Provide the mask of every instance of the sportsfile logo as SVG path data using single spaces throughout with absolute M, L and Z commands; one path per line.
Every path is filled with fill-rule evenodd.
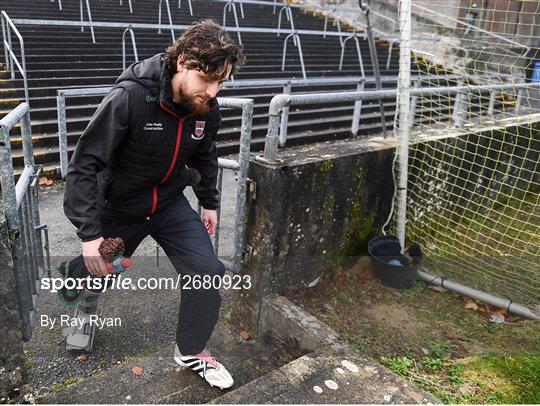
M 148 122 L 150 123 L 146 123 L 143 129 L 145 131 L 163 131 L 163 125 L 162 123 Z

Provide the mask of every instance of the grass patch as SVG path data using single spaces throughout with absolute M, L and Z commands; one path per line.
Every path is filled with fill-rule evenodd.
M 482 403 L 540 403 L 538 392 L 540 371 L 539 359 L 540 353 L 540 323 L 530 320 L 520 320 L 509 323 L 497 324 L 489 322 L 485 314 L 464 308 L 465 303 L 457 293 L 433 291 L 420 281 L 411 289 L 399 291 L 381 285 L 378 281 L 364 276 L 354 268 L 340 272 L 338 277 L 320 282 L 316 287 L 303 290 L 291 300 L 328 324 L 338 332 L 343 341 L 438 397 L 444 403 L 461 403 L 465 404 Z

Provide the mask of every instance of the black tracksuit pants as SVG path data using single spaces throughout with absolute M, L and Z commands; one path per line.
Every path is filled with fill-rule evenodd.
M 129 223 L 101 222 L 103 237 L 122 237 L 125 244 L 125 256 L 131 256 L 143 239 L 149 235 L 161 246 L 171 261 L 178 273 L 182 275 L 182 283 L 190 278 L 183 275 L 196 276 L 202 280 L 203 275 L 216 275 L 223 276 L 225 269 L 221 261 L 216 257 L 210 238 L 198 213 L 192 209 L 186 197 L 182 195 L 176 202 L 161 212 L 157 213 L 148 220 L 136 223 Z M 218 318 L 221 301 L 219 290 L 212 287 L 195 289 L 191 283 L 190 289 L 182 289 L 178 323 L 177 326 L 176 341 L 180 351 L 184 355 L 194 355 L 203 350 L 212 333 Z

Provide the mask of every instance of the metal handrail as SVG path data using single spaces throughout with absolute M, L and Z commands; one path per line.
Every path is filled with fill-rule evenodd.
M 295 31 L 294 22 L 292 12 L 290 6 L 291 5 L 286 5 L 279 10 L 278 17 L 277 36 L 280 36 L 281 20 L 282 16 L 282 12 L 285 11 L 286 17 L 289 22 L 290 22 L 290 26 L 292 31 Z M 296 41 L 294 36 L 293 38 L 295 40 L 295 44 L 296 46 Z
M 131 0 L 128 0 L 129 8 L 131 14 L 133 13 L 132 2 Z M 124 5 L 123 4 L 123 0 L 120 0 L 119 3 L 120 6 Z
M 363 60 L 361 50 L 358 39 L 357 34 L 353 34 L 349 36 L 342 42 L 341 49 L 340 60 L 338 70 L 342 70 L 344 55 L 345 50 L 347 41 L 351 40 L 349 39 L 354 39 L 356 47 L 359 64 L 362 76 L 365 76 Z
M 113 28 L 125 28 L 126 22 L 86 22 L 80 23 L 80 22 L 65 20 L 51 20 L 29 19 L 12 19 L 16 24 L 29 25 L 71 26 L 87 26 Z M 180 30 L 186 30 L 190 25 L 174 24 L 157 24 L 135 23 L 130 23 L 130 26 L 135 29 L 151 29 L 172 28 Z M 275 28 L 243 27 L 223 27 L 228 31 L 236 31 L 250 33 L 275 33 Z M 298 29 L 294 31 L 290 29 L 281 29 L 281 32 L 287 34 L 295 32 L 300 35 L 310 35 L 323 36 L 325 33 L 319 30 L 308 30 Z M 326 33 L 327 36 L 344 37 L 350 35 L 350 32 L 334 32 L 330 31 Z M 382 39 L 394 38 L 396 37 L 379 37 Z
M 223 25 L 222 23 L 223 28 L 226 28 L 226 14 L 228 9 L 229 13 L 232 10 L 236 27 L 237 29 L 237 35 L 239 43 L 240 44 L 242 45 L 242 43 L 239 24 L 237 15 L 236 6 L 233 0 L 229 0 L 225 5 L 223 9 Z
M 23 78 L 25 100 L 29 105 L 29 91 L 27 77 L 24 41 L 22 36 L 11 19 L 5 11 L 1 11 L 0 18 L 3 38 L 5 58 L 6 67 L 6 71 L 11 71 L 11 79 L 15 79 L 15 73 L 14 64 L 16 65 Z M 10 27 L 18 38 L 20 45 L 21 61 L 20 63 L 13 50 L 12 45 Z
M 170 29 L 171 33 L 172 41 L 173 42 L 176 40 L 173 26 L 172 20 L 169 3 L 169 0 L 165 0 L 166 7 L 168 16 Z M 162 4 L 163 0 L 159 0 L 158 13 L 158 33 L 160 34 L 162 33 L 161 29 L 162 25 L 161 23 L 162 19 Z M 132 24 L 131 26 L 133 27 L 136 25 Z
M 240 132 L 239 162 L 227 159 L 219 158 L 218 163 L 220 168 L 218 189 L 221 191 L 222 169 L 238 170 L 238 183 L 235 228 L 234 253 L 232 262 L 222 261 L 228 269 L 234 272 L 240 272 L 242 260 L 242 254 L 244 239 L 246 198 L 247 192 L 247 179 L 249 162 L 253 112 L 254 104 L 253 99 L 241 98 L 224 98 L 220 97 L 216 99 L 221 108 L 238 108 L 242 110 L 242 122 Z M 103 95 L 111 91 L 113 87 L 101 87 L 97 88 L 63 89 L 57 90 L 58 128 L 60 154 L 61 174 L 63 179 L 67 174 L 68 156 L 66 118 L 66 111 L 65 98 L 70 96 Z M 216 230 L 216 235 L 214 240 L 216 255 L 219 249 L 219 231 Z M 159 245 L 156 245 L 157 253 L 159 259 Z M 218 209 L 218 220 L 221 213 Z
M 61 0 L 58 0 L 59 11 L 60 9 L 60 11 L 64 10 L 62 8 L 62 4 Z M 51 3 L 54 3 L 55 0 L 50 0 Z
M 190 15 L 193 16 L 193 12 L 191 0 L 188 0 L 188 4 L 190 12 Z M 181 6 L 181 1 L 183 0 L 178 0 L 178 7 L 180 10 Z
M 92 23 L 92 17 L 89 2 L 89 0 L 85 0 L 88 19 L 88 22 L 90 23 L 90 27 L 92 39 L 92 43 L 96 43 L 94 31 L 94 27 Z M 81 28 L 81 32 L 84 32 L 84 26 L 85 28 L 83 13 L 83 0 L 80 0 L 79 3 Z
M 285 38 L 283 47 L 282 66 L 282 71 L 286 70 L 285 69 L 286 52 L 287 46 L 287 42 L 289 38 L 293 37 L 293 41 L 294 41 L 298 50 L 301 66 L 303 77 L 304 79 L 308 79 L 307 78 L 304 61 L 303 56 L 300 39 L 299 35 L 295 32 L 291 33 Z
M 40 224 L 38 190 L 38 180 L 42 167 L 35 164 L 32 148 L 32 135 L 28 103 L 22 103 L 0 120 L 0 180 L 2 192 L 2 202 L 7 223 L 13 257 L 13 263 L 21 322 L 22 337 L 25 342 L 31 338 L 36 312 L 37 296 L 39 292 L 39 281 L 45 271 L 50 278 L 50 256 L 48 244 L 47 225 Z M 20 122 L 25 167 L 16 183 L 15 180 L 11 148 L 10 131 Z M 45 247 L 42 245 L 41 231 L 45 231 Z M 45 248 L 45 259 L 43 249 Z
M 329 18 L 331 12 L 337 10 L 334 8 L 333 10 L 325 14 L 325 19 L 323 32 L 324 32 L 323 38 L 326 38 L 327 27 L 328 23 L 328 16 Z M 337 27 L 338 32 L 341 32 L 340 20 L 339 19 L 337 16 L 333 16 L 334 21 L 333 25 Z M 339 37 L 340 45 L 344 44 L 343 43 L 343 41 L 342 37 Z
M 279 127 L 280 113 L 284 107 L 294 105 L 303 105 L 323 103 L 335 103 L 362 100 L 377 100 L 387 98 L 395 98 L 398 94 L 398 89 L 387 90 L 356 92 L 324 93 L 295 95 L 283 94 L 274 96 L 270 103 L 269 112 L 268 131 L 265 139 L 264 156 L 257 159 L 272 163 L 276 162 L 277 153 L 279 142 Z M 455 95 L 464 92 L 502 91 L 521 89 L 540 89 L 540 83 L 520 83 L 518 84 L 467 85 L 465 86 L 460 86 L 433 88 L 418 88 L 410 90 L 411 96 L 425 96 L 437 94 L 446 95 Z
M 133 51 L 136 63 L 137 62 L 139 62 L 137 48 L 134 31 L 133 31 L 131 27 L 127 27 L 124 31 L 122 35 L 122 62 L 123 70 L 127 69 L 126 68 L 126 60 L 125 39 L 125 33 L 129 31 L 131 36 Z

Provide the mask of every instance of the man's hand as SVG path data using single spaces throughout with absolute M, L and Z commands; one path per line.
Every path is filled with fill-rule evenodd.
M 217 214 L 216 210 L 205 209 L 203 208 L 201 216 L 202 220 L 209 235 L 212 236 L 214 235 L 217 225 Z
M 106 265 L 98 250 L 102 241 L 105 240 L 101 237 L 92 241 L 82 242 L 82 254 L 84 259 L 85 265 L 89 273 L 94 275 L 101 276 L 106 276 L 108 273 Z

